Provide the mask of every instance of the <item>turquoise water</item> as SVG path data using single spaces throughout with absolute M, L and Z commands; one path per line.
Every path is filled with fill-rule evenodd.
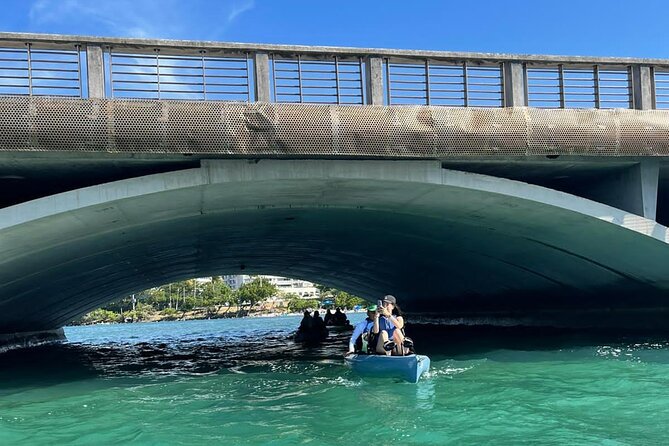
M 590 444 L 613 445 L 666 444 L 669 421 L 669 342 L 662 339 L 589 339 L 582 336 L 483 333 L 471 331 L 438 333 L 417 326 L 413 333 L 419 351 L 431 355 L 432 371 L 417 384 L 357 377 L 342 364 L 347 335 L 336 335 L 323 347 L 306 349 L 285 339 L 300 321 L 296 317 L 87 326 L 66 328 L 69 343 L 0 355 L 0 444 L 155 444 L 346 445 L 370 441 L 386 444 Z

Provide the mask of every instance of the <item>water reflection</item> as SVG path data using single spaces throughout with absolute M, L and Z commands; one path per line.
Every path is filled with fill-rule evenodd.
M 104 343 L 64 343 L 8 352 L 0 356 L 0 388 L 14 387 L 36 382 L 48 385 L 60 382 L 102 377 L 149 375 L 198 375 L 218 373 L 243 374 L 261 373 L 288 374 L 308 373 L 316 369 L 334 369 L 333 375 L 341 375 L 343 364 L 342 358 L 350 332 L 333 332 L 323 345 L 307 347 L 289 340 L 290 329 L 279 331 L 272 329 L 272 335 L 254 328 L 244 336 L 206 336 L 206 333 L 181 339 L 170 334 L 167 340 L 156 335 L 150 342 L 137 342 L 129 337 L 130 342 L 112 342 L 106 338 Z M 664 363 L 669 362 L 667 335 L 568 332 L 548 329 L 473 327 L 442 327 L 413 325 L 408 328 L 415 341 L 418 352 L 432 357 L 434 366 L 427 379 L 418 386 L 415 395 L 417 406 L 429 407 L 434 390 L 429 387 L 429 377 L 452 377 L 465 372 L 478 360 L 511 361 L 515 362 L 553 360 L 556 354 L 568 351 L 571 359 L 581 355 Z M 362 393 L 360 397 L 369 399 L 371 403 L 381 398 L 387 405 L 400 396 L 392 393 L 381 396 Z

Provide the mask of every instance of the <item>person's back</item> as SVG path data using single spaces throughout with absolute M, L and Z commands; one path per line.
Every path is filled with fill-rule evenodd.
M 325 328 L 325 324 L 324 320 L 320 317 L 320 315 L 318 311 L 314 311 L 312 320 L 313 328 L 316 330 L 320 330 L 324 328 Z
M 326 313 L 324 318 L 324 322 L 326 325 L 330 325 L 334 322 L 333 319 L 333 314 L 329 308 Z
M 345 316 L 342 312 L 340 308 L 337 308 L 334 315 L 334 324 L 337 325 L 345 325 Z
M 304 331 L 309 330 L 310 330 L 313 324 L 312 317 L 309 311 L 305 310 L 304 312 L 302 321 L 301 321 L 299 329 Z

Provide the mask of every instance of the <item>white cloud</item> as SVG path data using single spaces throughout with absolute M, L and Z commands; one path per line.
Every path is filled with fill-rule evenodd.
M 227 17 L 227 23 L 229 24 L 233 22 L 236 18 L 245 12 L 250 10 L 254 8 L 255 4 L 254 0 L 245 0 L 241 2 L 233 2 L 232 8 L 230 12 Z
M 213 31 L 217 37 L 243 14 L 256 6 L 254 0 L 235 0 L 223 2 L 211 2 L 196 0 L 188 2 L 177 0 L 117 0 L 113 1 L 75 0 L 34 0 L 29 11 L 29 18 L 33 29 L 38 29 L 43 32 L 64 32 L 74 34 L 112 35 L 126 37 L 170 38 L 196 39 Z

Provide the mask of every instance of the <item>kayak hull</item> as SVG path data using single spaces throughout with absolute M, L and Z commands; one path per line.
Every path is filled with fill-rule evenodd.
M 325 340 L 328 336 L 328 330 L 327 329 L 320 331 L 304 331 L 298 330 L 294 336 L 294 341 L 300 343 L 319 343 Z
M 346 364 L 351 367 L 354 372 L 361 375 L 372 376 L 401 378 L 408 382 L 415 383 L 419 380 L 420 376 L 428 371 L 430 366 L 430 361 L 429 357 L 422 355 L 392 356 L 375 355 L 353 354 L 345 358 Z
M 331 331 L 341 332 L 346 331 L 353 331 L 354 327 L 352 325 L 348 324 L 349 325 L 328 325 L 327 328 Z

